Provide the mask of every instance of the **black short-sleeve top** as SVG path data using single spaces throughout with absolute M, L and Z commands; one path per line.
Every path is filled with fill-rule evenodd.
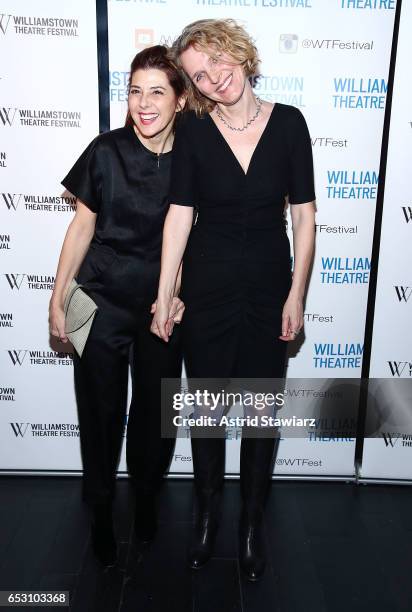
M 62 182 L 67 189 L 97 214 L 95 232 L 93 242 L 113 248 L 117 253 L 134 255 L 145 261 L 159 261 L 161 253 L 162 230 L 168 207 L 168 193 L 170 176 L 171 152 L 164 153 L 159 156 L 144 146 L 136 135 L 131 125 L 104 133 L 96 137 L 86 148 Z
M 194 112 L 186 113 L 177 129 L 173 151 L 169 200 L 171 204 L 196 207 L 199 218 L 189 240 L 190 253 L 194 256 L 222 259 L 237 259 L 242 253 L 253 259 L 276 259 L 280 255 L 276 246 L 279 230 L 285 230 L 284 215 L 285 199 L 287 195 L 291 206 L 313 201 L 315 197 L 311 140 L 306 122 L 300 110 L 290 105 L 276 103 L 273 107 L 268 121 L 252 156 L 247 172 L 243 170 L 227 142 L 209 114 L 198 117 Z

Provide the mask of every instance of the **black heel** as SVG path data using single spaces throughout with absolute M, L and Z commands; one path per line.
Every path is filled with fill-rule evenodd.
M 114 532 L 112 512 L 112 507 L 110 502 L 103 504 L 97 504 L 92 507 L 91 534 L 91 540 L 94 553 L 103 566 L 111 566 L 115 564 L 117 560 L 117 546 Z
M 198 569 L 204 566 L 212 556 L 217 532 L 220 500 L 224 474 L 225 440 L 224 437 L 215 439 L 191 438 L 194 474 L 194 483 L 198 507 L 197 520 L 192 535 L 192 543 L 189 551 L 188 560 L 189 566 L 193 569 Z
M 240 483 L 242 502 L 242 510 L 239 528 L 239 560 L 240 568 L 247 579 L 251 581 L 257 581 L 262 577 L 266 564 L 266 558 L 263 534 L 263 514 L 270 478 L 275 447 L 277 439 L 272 437 L 264 438 L 248 438 L 244 437 L 241 444 L 240 471 Z
M 265 570 L 266 562 L 266 558 L 262 532 L 262 522 L 256 520 L 252 521 L 246 518 L 246 516 L 242 516 L 240 523 L 239 534 L 239 562 L 242 572 L 247 579 L 251 581 L 256 581 L 261 578 Z
M 136 494 L 136 502 L 134 518 L 134 534 L 136 538 L 143 543 L 149 543 L 154 539 L 157 529 L 157 517 L 156 498 L 155 494 L 141 494 L 143 495 Z
M 211 557 L 213 553 L 214 546 L 218 525 L 217 520 L 209 513 L 204 513 L 198 520 L 193 533 L 192 541 L 192 545 L 190 550 L 188 559 L 189 565 L 192 569 L 198 569 L 204 566 Z

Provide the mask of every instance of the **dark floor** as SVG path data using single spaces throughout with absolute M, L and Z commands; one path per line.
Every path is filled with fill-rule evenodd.
M 365 485 L 325 482 L 277 481 L 272 483 L 266 518 L 266 538 L 269 562 L 264 578 L 260 583 L 252 584 L 240 579 L 237 558 L 236 522 L 239 508 L 238 482 L 226 481 L 222 520 L 214 557 L 202 570 L 192 571 L 186 567 L 185 558 L 192 522 L 192 485 L 190 480 L 166 480 L 161 496 L 159 533 L 154 543 L 141 550 L 130 541 L 133 501 L 131 488 L 127 480 L 118 480 L 115 521 L 120 548 L 120 566 L 102 571 L 94 560 L 89 541 L 88 515 L 80 499 L 80 479 L 59 477 L 3 477 L 0 482 L 0 590 L 70 590 L 71 612 L 101 612 L 188 612 L 296 612 L 412 611 L 412 490 L 406 486 Z

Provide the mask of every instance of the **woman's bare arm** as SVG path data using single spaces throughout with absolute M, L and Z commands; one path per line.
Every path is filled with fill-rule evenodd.
M 164 223 L 161 263 L 161 271 L 160 275 L 156 310 L 151 327 L 151 331 L 167 342 L 170 330 L 167 325 L 170 306 L 177 289 L 178 279 L 178 274 L 189 235 L 191 230 L 193 219 L 193 207 L 181 206 L 171 204 Z
M 64 317 L 63 306 L 65 296 L 71 281 L 78 271 L 88 249 L 95 230 L 96 216 L 83 202 L 77 199 L 77 208 L 76 213 L 67 230 L 61 251 L 57 270 L 54 288 L 50 301 L 49 308 L 49 315 L 50 333 L 65 342 L 67 341 L 64 331 Z
M 286 341 L 292 340 L 297 336 L 291 332 L 300 330 L 303 325 L 303 299 L 306 286 L 307 278 L 313 255 L 315 232 L 315 211 L 314 202 L 305 203 L 291 206 L 294 258 L 293 276 L 291 288 L 283 309 L 282 324 L 282 334 L 279 338 Z
M 293 233 L 294 255 L 293 280 L 292 281 L 291 293 L 303 299 L 309 270 L 313 254 L 315 233 L 315 211 L 313 202 L 291 206 L 292 228 Z

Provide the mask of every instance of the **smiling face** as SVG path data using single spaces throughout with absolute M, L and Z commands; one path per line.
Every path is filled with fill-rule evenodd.
M 245 87 L 246 77 L 243 67 L 227 54 L 222 52 L 216 53 L 212 52 L 208 53 L 203 50 L 191 46 L 180 55 L 180 60 L 184 70 L 200 93 L 213 101 L 226 105 L 231 105 L 236 103 L 242 95 Z
M 161 134 L 174 121 L 176 112 L 180 110 L 179 102 L 165 72 L 161 70 L 151 68 L 137 70 L 132 74 L 128 100 L 128 108 L 134 123 L 139 132 L 146 138 L 151 138 Z

